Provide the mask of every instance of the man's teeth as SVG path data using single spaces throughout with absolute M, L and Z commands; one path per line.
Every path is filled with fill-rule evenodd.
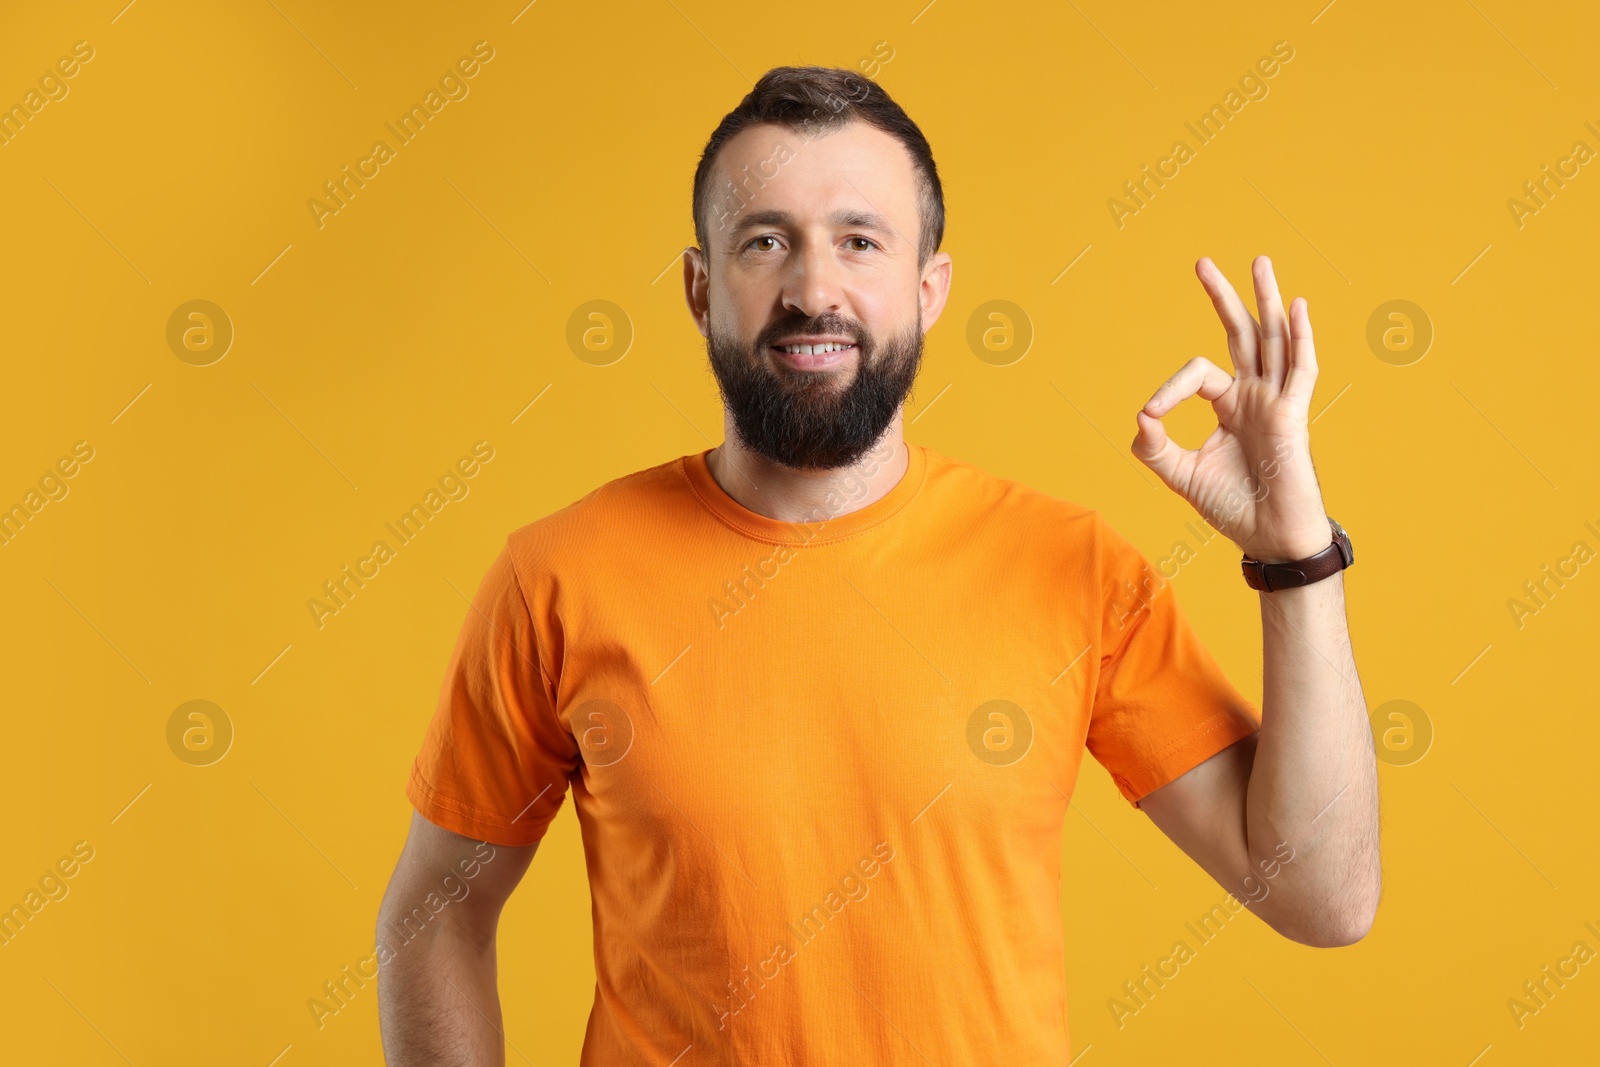
M 802 344 L 779 346 L 781 351 L 791 354 L 797 354 L 812 355 L 845 350 L 853 348 L 854 344 L 834 343 L 827 343 L 815 345 L 806 345 Z

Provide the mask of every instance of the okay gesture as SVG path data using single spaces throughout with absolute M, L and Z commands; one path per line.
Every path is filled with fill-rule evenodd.
M 1254 259 L 1253 274 L 1259 325 L 1213 261 L 1202 257 L 1195 270 L 1226 329 L 1234 376 L 1202 356 L 1190 360 L 1159 388 L 1136 416 L 1139 432 L 1131 447 L 1134 454 L 1252 559 L 1275 562 L 1303 559 L 1327 547 L 1333 540 L 1309 451 L 1308 410 L 1317 371 L 1306 299 L 1294 298 L 1286 318 L 1270 260 L 1264 255 Z M 1185 450 L 1168 437 L 1160 418 L 1195 394 L 1211 402 L 1219 424 L 1198 450 Z

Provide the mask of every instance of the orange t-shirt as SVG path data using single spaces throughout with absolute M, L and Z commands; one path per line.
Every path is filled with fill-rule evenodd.
M 828 498 L 806 523 L 781 522 L 746 510 L 716 485 L 701 451 L 617 479 L 511 534 L 474 595 L 406 793 L 424 818 L 465 836 L 511 847 L 539 842 L 571 787 L 591 880 L 597 984 L 580 1062 L 584 1065 L 1064 1065 L 1069 1059 L 1060 891 L 1063 820 L 1086 746 L 1131 803 L 1260 727 L 1259 711 L 1228 682 L 1144 557 L 1094 512 L 911 443 L 909 469 L 889 494 L 853 512 L 850 491 Z

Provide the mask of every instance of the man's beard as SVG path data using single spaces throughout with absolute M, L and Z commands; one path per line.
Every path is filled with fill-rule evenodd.
M 740 443 L 774 462 L 793 469 L 839 469 L 853 464 L 877 444 L 910 391 L 920 365 L 924 340 L 919 307 L 918 321 L 912 329 L 880 346 L 855 324 L 839 316 L 826 315 L 813 319 L 785 319 L 763 330 L 751 348 L 708 328 L 708 356 Z M 842 389 L 836 380 L 849 370 L 795 371 L 779 363 L 769 344 L 782 337 L 828 335 L 850 336 L 856 344 L 856 374 Z

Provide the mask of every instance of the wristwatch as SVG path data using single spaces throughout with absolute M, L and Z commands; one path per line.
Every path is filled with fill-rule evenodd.
M 1250 587 L 1259 591 L 1271 592 L 1280 589 L 1309 585 L 1351 566 L 1353 562 L 1353 549 L 1348 535 L 1338 522 L 1329 517 L 1333 539 L 1330 545 L 1314 555 L 1299 560 L 1280 563 L 1264 563 L 1244 557 L 1242 561 L 1243 576 Z

